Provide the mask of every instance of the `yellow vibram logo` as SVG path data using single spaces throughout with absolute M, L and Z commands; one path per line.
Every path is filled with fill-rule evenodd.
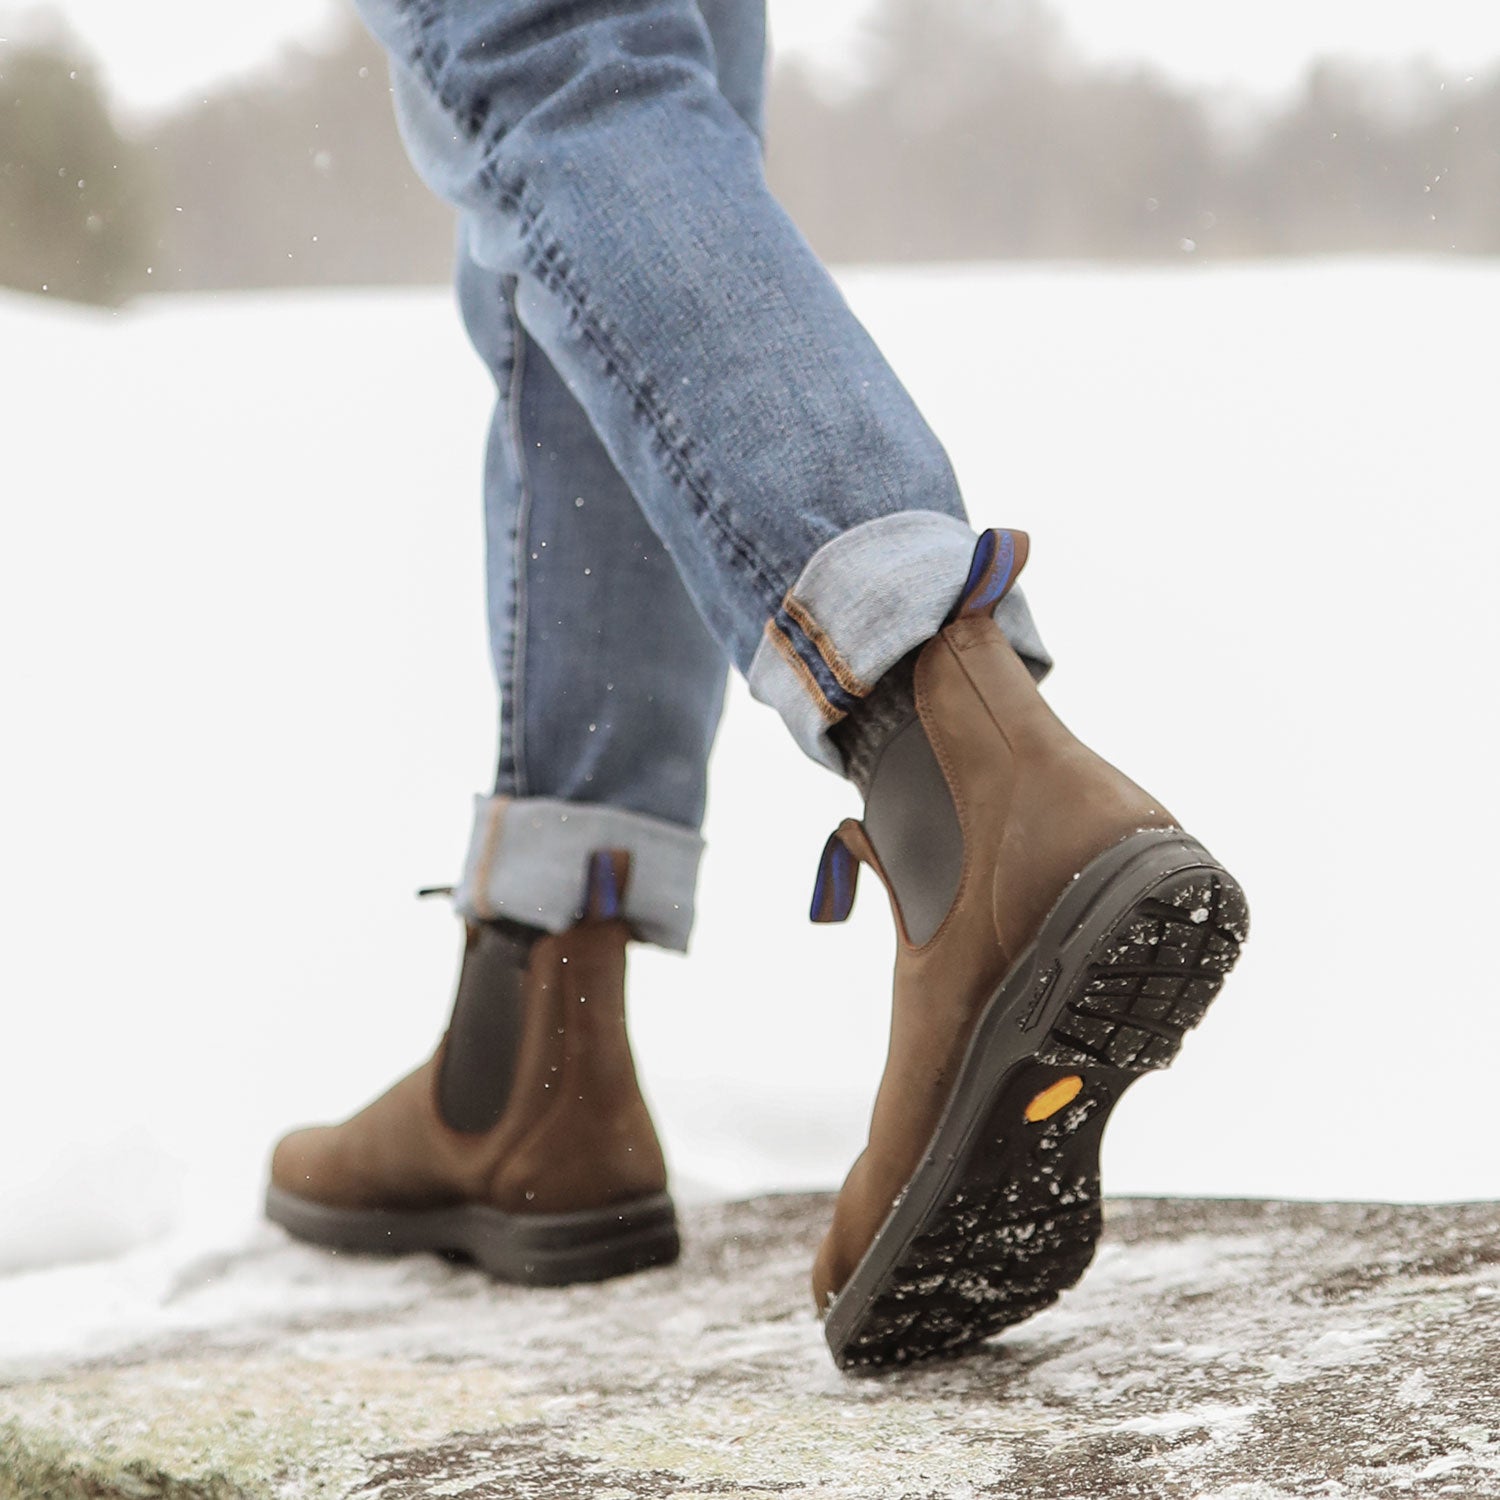
M 1079 1096 L 1083 1088 L 1083 1079 L 1076 1075 L 1070 1075 L 1055 1082 L 1036 1096 L 1026 1108 L 1025 1119 L 1030 1123 L 1039 1123 L 1053 1116 Z

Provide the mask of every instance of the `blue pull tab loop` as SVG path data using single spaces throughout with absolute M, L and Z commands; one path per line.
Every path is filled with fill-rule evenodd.
M 846 921 L 852 911 L 858 879 L 859 860 L 843 841 L 839 832 L 835 831 L 826 842 L 819 864 L 810 912 L 810 920 L 815 923 L 833 923 Z
M 988 528 L 979 537 L 963 592 L 946 623 L 951 624 L 960 619 L 991 615 L 1018 578 L 1029 556 L 1029 538 L 1026 532 Z
M 630 856 L 626 850 L 597 850 L 589 856 L 587 869 L 585 919 L 597 921 L 615 920 L 623 915 L 625 889 L 629 878 Z

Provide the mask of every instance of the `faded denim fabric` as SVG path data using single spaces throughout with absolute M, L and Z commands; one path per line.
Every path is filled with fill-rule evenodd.
M 458 295 L 472 339 L 498 382 L 485 477 L 492 642 L 504 709 L 497 796 L 481 804 L 458 903 L 469 915 L 510 915 L 556 931 L 576 917 L 584 874 L 573 836 L 560 833 L 567 807 L 587 808 L 591 839 L 637 852 L 625 912 L 645 937 L 678 948 L 688 939 L 706 767 L 730 662 L 781 715 L 803 750 L 837 770 L 827 732 L 896 660 L 935 631 L 963 585 L 974 541 L 945 452 L 825 271 L 764 186 L 759 137 L 765 18 L 760 0 L 357 0 L 391 57 L 402 133 L 421 176 L 461 211 Z M 1049 662 L 1016 592 L 998 614 L 1014 644 L 1040 674 Z M 527 837 L 505 831 L 526 817 Z

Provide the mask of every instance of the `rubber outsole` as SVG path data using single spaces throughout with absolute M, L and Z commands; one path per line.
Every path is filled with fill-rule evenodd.
M 338 1209 L 306 1199 L 271 1185 L 267 1191 L 265 1215 L 297 1238 L 329 1249 L 388 1255 L 427 1252 L 469 1260 L 497 1280 L 537 1286 L 552 1286 L 607 1279 L 675 1262 L 681 1250 L 674 1204 L 665 1192 L 598 1210 L 549 1215 L 509 1214 L 478 1204 L 419 1212 Z
M 982 1013 L 945 1112 L 921 1163 L 850 1279 L 827 1311 L 824 1334 L 840 1368 L 872 1370 L 960 1353 L 1040 1311 L 1078 1281 L 1092 1260 L 1102 1224 L 1098 1157 L 1103 1129 L 1116 1103 L 1136 1077 L 1172 1062 L 1186 1032 L 1200 1022 L 1248 937 L 1248 908 L 1238 884 L 1199 843 L 1175 830 L 1136 834 L 1097 858 L 1063 891 L 1032 946 L 1014 966 Z

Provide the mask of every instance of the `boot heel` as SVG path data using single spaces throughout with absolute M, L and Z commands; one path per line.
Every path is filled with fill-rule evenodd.
M 1248 906 L 1239 884 L 1200 847 L 1185 840 L 1177 842 L 1177 850 L 1196 850 L 1202 861 L 1170 872 L 1142 894 L 1131 898 L 1095 945 L 1037 1057 L 1040 1062 L 1067 1067 L 1111 1067 L 1135 1074 L 1167 1067 L 1175 1058 L 1187 1031 L 1197 1026 L 1218 994 L 1248 934 Z M 1140 877 L 1128 870 L 1115 877 L 1122 885 Z

